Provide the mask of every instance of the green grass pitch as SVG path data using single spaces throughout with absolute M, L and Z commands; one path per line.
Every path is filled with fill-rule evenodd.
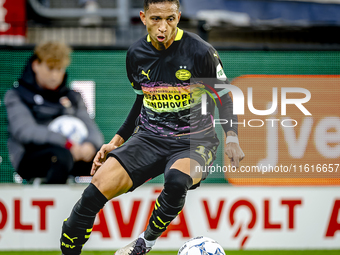
M 340 250 L 271 250 L 259 251 L 246 250 L 244 251 L 226 251 L 226 255 L 340 255 Z M 0 251 L 0 255 L 61 255 L 60 251 Z M 115 251 L 83 251 L 81 255 L 113 255 Z M 178 251 L 152 251 L 148 254 L 153 255 L 176 255 Z

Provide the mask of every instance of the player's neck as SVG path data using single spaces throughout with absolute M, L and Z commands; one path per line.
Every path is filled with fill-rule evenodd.
M 168 42 L 164 44 L 163 43 L 159 43 L 159 42 L 151 40 L 152 45 L 159 51 L 162 51 L 167 49 L 172 45 L 175 40 L 178 30 L 178 28 L 176 28 L 176 32 L 174 34 Z

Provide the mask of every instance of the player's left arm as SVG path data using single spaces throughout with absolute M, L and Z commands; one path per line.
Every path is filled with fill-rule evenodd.
M 227 120 L 228 122 L 227 124 L 223 124 L 222 126 L 226 135 L 226 141 L 225 152 L 229 158 L 232 166 L 239 167 L 239 163 L 245 156 L 245 155 L 241 148 L 239 144 L 238 133 L 237 122 L 238 120 L 237 115 L 233 115 L 233 104 L 232 100 L 229 95 L 230 94 L 226 94 L 221 97 L 222 105 L 218 103 L 219 115 L 220 119 Z
M 221 89 L 216 89 L 216 91 L 220 100 L 216 100 L 219 113 L 219 118 L 228 121 L 227 124 L 223 124 L 222 126 L 226 135 L 226 141 L 225 152 L 229 158 L 232 166 L 239 167 L 239 163 L 245 156 L 245 155 L 240 146 L 238 136 L 238 126 L 237 124 L 238 120 L 237 115 L 233 115 L 233 103 L 231 98 L 226 87 Z M 206 56 L 205 61 L 208 73 L 207 75 L 212 78 L 214 84 L 230 84 L 224 72 L 222 63 L 219 56 L 217 52 L 214 48 L 211 48 Z

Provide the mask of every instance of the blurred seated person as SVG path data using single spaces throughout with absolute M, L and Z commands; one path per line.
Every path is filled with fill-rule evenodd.
M 67 77 L 66 68 L 70 62 L 70 55 L 71 49 L 65 44 L 58 42 L 46 42 L 35 47 L 34 54 L 29 60 L 16 86 L 8 91 L 5 96 L 5 103 L 7 111 L 9 139 L 8 144 L 10 159 L 15 170 L 22 178 L 28 180 L 39 177 L 43 179 L 45 184 L 64 184 L 70 176 L 89 176 L 94 156 L 103 143 L 103 137 L 94 121 L 90 118 L 83 100 L 80 94 L 66 87 Z
M 98 26 L 102 24 L 102 18 L 94 13 L 99 9 L 99 6 L 97 0 L 78 0 L 78 4 L 85 9 L 86 13 L 87 14 L 80 18 L 79 23 L 82 26 Z M 39 0 L 40 3 L 45 7 L 49 8 L 51 5 L 51 0 Z

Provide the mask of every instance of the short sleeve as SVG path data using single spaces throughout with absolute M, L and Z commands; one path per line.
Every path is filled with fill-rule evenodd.
M 126 58 L 126 69 L 128 78 L 131 84 L 133 89 L 137 95 L 143 95 L 143 92 L 137 77 L 138 77 L 137 73 L 134 71 L 137 70 L 137 67 L 134 67 L 133 64 L 134 62 L 133 57 L 130 52 L 130 50 L 128 50 Z
M 215 84 L 229 84 L 229 81 L 223 69 L 223 65 L 218 53 L 213 47 L 210 47 L 204 57 L 203 64 L 204 62 L 204 70 L 203 75 L 204 73 L 204 78 L 209 78 L 208 80 L 210 84 L 208 84 L 212 87 L 214 87 L 219 97 L 221 97 L 229 92 L 230 91 L 226 88 L 215 88 Z M 218 96 L 214 94 L 214 98 Z

